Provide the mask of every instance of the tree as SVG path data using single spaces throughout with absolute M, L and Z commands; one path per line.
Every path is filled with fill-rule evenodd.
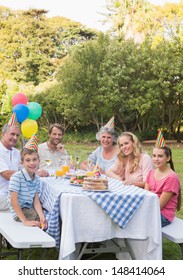
M 124 34 L 125 39 L 134 39 L 135 42 L 140 43 L 142 42 L 149 36 L 153 38 L 158 41 L 165 37 L 174 35 L 178 33 L 182 30 L 183 6 L 182 1 L 178 4 L 172 4 L 168 3 L 162 6 L 151 5 L 148 1 L 144 0 L 108 0 L 108 4 L 107 6 L 108 12 L 106 16 L 110 22 L 111 20 L 113 24 L 113 32 L 116 32 L 118 37 L 119 35 Z
M 113 23 L 113 29 L 115 33 L 116 31 L 118 36 L 119 36 L 124 33 L 124 38 L 127 40 L 133 38 L 136 43 L 138 42 L 142 42 L 144 40 L 147 33 L 147 24 L 149 21 L 149 16 L 152 5 L 150 4 L 145 0 L 109 0 L 108 3 L 107 8 L 110 12 L 106 15 L 110 21 L 114 22 Z
M 101 34 L 97 40 L 90 42 L 85 43 L 83 46 L 78 47 L 73 50 L 70 56 L 61 67 L 58 73 L 57 78 L 60 85 L 60 89 L 61 103 L 64 109 L 64 116 L 66 119 L 70 119 L 73 125 L 76 124 L 82 126 L 93 123 L 99 128 L 103 120 L 104 113 L 106 113 L 106 108 L 103 107 L 104 102 L 100 95 L 99 89 L 98 78 L 101 72 L 100 70 L 101 64 L 104 58 L 106 53 L 106 49 L 108 42 L 108 38 Z
M 57 17 L 51 19 L 47 19 L 46 16 L 47 11 L 40 9 L 32 9 L 25 11 L 14 11 L 16 12 L 1 9 L 0 20 L 1 25 L 0 42 L 1 47 L 0 52 L 0 58 L 3 57 L 1 68 L 8 76 L 13 78 L 18 82 L 31 82 L 37 85 L 47 79 L 53 79 L 56 71 L 62 60 L 67 54 L 70 47 L 77 44 L 95 37 L 97 33 L 82 26 L 81 24 L 70 21 L 66 19 Z M 5 12 L 6 18 L 4 15 Z
M 182 88 L 183 84 L 183 75 L 182 71 L 183 67 L 183 52 L 182 43 L 179 37 L 173 40 L 160 43 L 156 49 L 154 49 L 154 62 L 152 66 L 152 70 L 154 78 L 156 82 L 154 89 L 159 100 L 159 112 L 162 112 L 157 115 L 157 118 L 161 118 L 161 124 L 169 133 L 169 135 L 173 135 L 176 139 L 180 141 L 180 130 L 182 122 L 183 110 L 183 92 Z
M 65 18 L 57 17 L 51 19 L 46 17 L 47 12 L 43 9 L 32 9 L 25 11 L 13 11 L 7 8 L 0 6 L 0 80 L 7 84 L 7 88 L 12 83 L 17 82 L 17 89 L 26 88 L 25 85 L 27 85 L 27 92 L 32 84 L 35 87 L 46 81 L 52 82 L 55 78 L 55 74 L 72 46 L 80 44 L 85 41 L 93 39 L 97 35 L 96 31 L 87 28 L 79 23 L 69 20 Z M 4 109 L 5 108 L 6 96 L 6 92 L 3 91 L 1 100 Z M 7 110 L 4 114 L 10 114 Z M 5 86 L 0 89 L 5 89 Z

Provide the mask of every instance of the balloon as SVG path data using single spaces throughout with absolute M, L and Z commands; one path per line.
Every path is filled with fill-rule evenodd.
M 33 134 L 36 134 L 38 130 L 38 128 L 37 121 L 29 119 L 26 119 L 23 123 L 22 121 L 21 128 L 22 134 L 27 138 L 31 138 Z
M 19 93 L 15 94 L 12 98 L 12 104 L 13 108 L 16 104 L 25 104 L 25 106 L 28 102 L 28 100 L 25 94 L 21 93 Z
M 27 106 L 29 109 L 29 113 L 28 118 L 31 119 L 36 120 L 41 116 L 42 112 L 42 108 L 39 103 L 35 102 L 29 102 Z
M 12 114 L 13 113 L 15 112 L 16 114 L 17 120 L 20 124 L 21 123 L 28 117 L 29 111 L 28 107 L 26 105 L 22 104 L 18 104 L 14 106 L 12 110 Z

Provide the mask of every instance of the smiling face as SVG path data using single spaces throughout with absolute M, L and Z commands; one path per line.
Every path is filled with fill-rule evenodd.
M 49 133 L 50 139 L 49 141 L 51 145 L 56 146 L 59 144 L 63 136 L 63 134 L 61 130 L 56 127 L 53 127 L 53 128 L 50 134 Z
M 124 156 L 128 156 L 132 155 L 134 148 L 134 146 L 133 141 L 132 141 L 130 136 L 123 135 L 125 136 L 121 136 L 118 141 L 119 148 L 122 154 L 126 155 Z
M 14 147 L 15 147 L 17 143 L 20 133 L 20 128 L 17 126 L 8 126 L 10 127 L 6 131 L 2 133 L 2 140 L 1 140 L 3 144 L 7 149 L 11 150 L 13 146 Z
M 170 156 L 167 156 L 164 149 L 158 148 L 154 148 L 153 151 L 153 155 L 152 157 L 155 168 L 161 168 L 159 169 L 166 167 L 168 162 L 169 162 L 170 158 Z
M 39 160 L 38 153 L 35 151 L 33 151 L 33 152 L 29 154 L 25 153 L 22 160 L 23 165 L 25 168 L 30 177 L 32 178 L 35 173 L 38 169 L 39 165 Z
M 103 148 L 107 148 L 113 146 L 113 138 L 111 134 L 106 132 L 105 132 L 101 134 L 100 138 L 100 142 Z

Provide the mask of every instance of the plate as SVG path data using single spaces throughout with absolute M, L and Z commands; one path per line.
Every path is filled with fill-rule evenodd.
M 79 173 L 75 172 L 71 173 L 69 172 L 64 175 L 65 177 L 65 179 L 70 179 L 70 178 L 79 176 L 84 177 L 86 176 L 86 172 L 82 171 L 84 172 L 77 172 Z
M 109 192 L 110 190 L 109 189 L 103 190 L 98 190 L 92 189 L 94 190 L 90 189 L 91 190 L 82 188 L 83 191 L 87 191 L 96 192 Z
M 71 186 L 75 186 L 82 187 L 83 185 L 84 184 L 71 183 L 70 184 Z
M 65 180 L 66 179 L 70 179 L 72 177 L 69 175 L 64 175 Z

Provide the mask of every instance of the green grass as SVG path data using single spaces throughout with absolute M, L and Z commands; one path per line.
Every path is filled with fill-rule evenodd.
M 34 260 L 43 259 L 43 254 L 45 253 L 45 255 L 44 259 L 49 260 L 57 260 L 59 252 L 55 249 L 48 249 L 44 253 L 44 249 L 31 249 L 31 254 L 29 250 L 24 250 L 24 259 L 30 259 Z M 166 260 L 181 260 L 181 251 L 179 245 L 169 241 L 165 239 L 163 239 L 163 259 Z M 183 149 L 183 145 L 172 145 L 171 147 L 173 156 L 173 160 L 176 172 L 177 173 L 179 177 L 181 182 L 181 186 L 183 186 Z M 97 143 L 91 144 L 75 144 L 69 143 L 71 144 L 65 144 L 65 147 L 70 154 L 74 156 L 76 150 L 80 150 L 81 152 L 81 160 L 83 160 L 87 158 L 88 153 L 92 151 L 97 147 Z M 115 259 L 115 255 L 113 254 L 101 254 L 103 255 L 99 255 L 96 259 L 102 259 L 106 260 Z M 152 153 L 153 145 L 146 145 L 145 148 L 151 156 Z M 177 216 L 183 219 L 183 205 L 180 210 L 181 211 L 177 212 Z M 8 257 L 4 259 L 16 259 L 16 257 L 12 257 Z M 182 205 L 183 203 L 183 188 L 182 190 Z

